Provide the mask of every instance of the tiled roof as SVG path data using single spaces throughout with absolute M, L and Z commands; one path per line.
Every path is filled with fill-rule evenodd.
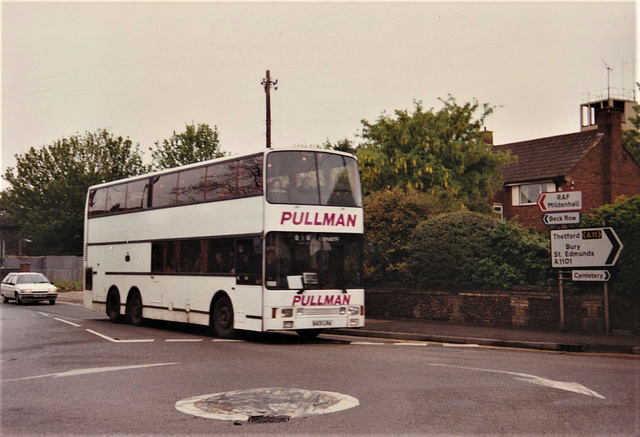
M 503 183 L 519 183 L 529 181 L 551 180 L 569 174 L 574 168 L 597 143 L 602 140 L 604 135 L 595 130 L 581 132 L 495 146 L 492 150 L 504 152 L 511 149 L 511 154 L 518 157 L 518 162 L 502 167 Z

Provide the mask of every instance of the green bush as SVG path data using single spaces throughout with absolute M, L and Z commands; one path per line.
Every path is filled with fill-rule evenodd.
M 622 242 L 623 248 L 615 266 L 608 268 L 612 275 L 610 282 L 612 292 L 620 294 L 640 296 L 640 194 L 630 198 L 624 197 L 618 198 L 614 204 L 605 205 L 597 209 L 590 214 L 584 216 L 580 227 L 584 228 L 605 226 L 612 227 Z
M 502 222 L 491 216 L 472 212 L 455 212 L 442 215 L 420 222 L 413 233 L 409 247 L 408 264 L 409 270 L 416 282 L 423 286 L 446 289 L 455 289 L 471 287 L 509 287 L 513 285 L 547 284 L 553 274 L 549 265 L 549 248 L 548 239 L 513 222 Z
M 409 190 L 404 190 L 396 187 L 371 194 L 365 200 L 365 222 L 367 249 L 367 256 L 365 260 L 365 278 L 368 284 L 386 282 L 402 281 L 407 279 L 407 271 L 406 262 L 411 235 L 417 224 L 426 218 L 444 212 L 458 210 L 463 207 L 461 202 L 443 192 L 440 196 Z
M 53 284 L 60 290 L 58 291 L 79 291 L 83 290 L 83 281 L 58 281 Z

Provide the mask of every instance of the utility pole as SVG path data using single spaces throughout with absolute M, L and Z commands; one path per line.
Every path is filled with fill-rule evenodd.
M 277 80 L 271 82 L 270 70 L 266 70 L 266 78 L 261 83 L 264 87 L 266 95 L 266 147 L 269 148 L 271 147 L 271 115 L 270 94 L 270 90 L 272 85 L 274 86 L 274 90 L 277 90 Z

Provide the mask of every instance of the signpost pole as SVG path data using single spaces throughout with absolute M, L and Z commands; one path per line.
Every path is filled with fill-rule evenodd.
M 604 306 L 605 328 L 605 333 L 608 335 L 610 332 L 610 324 L 609 303 L 608 282 L 604 282 Z
M 558 275 L 559 283 L 559 296 L 560 318 L 560 329 L 563 330 L 565 329 L 564 314 L 564 303 L 563 280 L 563 271 L 559 269 L 559 277 Z

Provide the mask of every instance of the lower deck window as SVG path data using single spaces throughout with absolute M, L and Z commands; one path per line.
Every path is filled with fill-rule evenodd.
M 172 273 L 181 274 L 237 275 L 245 283 L 257 284 L 261 283 L 262 259 L 262 241 L 260 237 L 239 237 L 237 238 L 217 238 L 159 241 L 152 243 L 151 269 L 152 273 L 168 274 Z

